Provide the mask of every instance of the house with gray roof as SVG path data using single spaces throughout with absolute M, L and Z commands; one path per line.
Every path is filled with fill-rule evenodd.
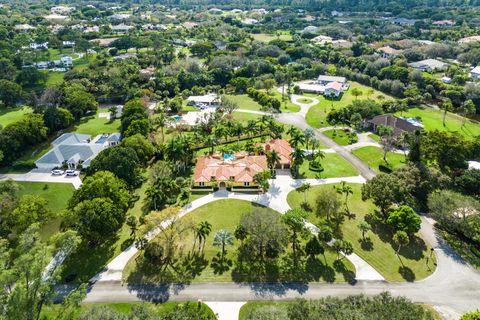
M 41 169 L 48 170 L 66 165 L 70 168 L 77 168 L 80 166 L 84 168 L 88 167 L 93 159 L 103 150 L 120 142 L 121 138 L 120 133 L 106 134 L 99 135 L 92 139 L 90 135 L 74 133 L 65 133 L 52 142 L 53 148 L 35 162 L 37 168 Z
M 420 71 L 440 71 L 445 69 L 447 65 L 447 63 L 434 59 L 427 59 L 407 64 L 411 67 Z

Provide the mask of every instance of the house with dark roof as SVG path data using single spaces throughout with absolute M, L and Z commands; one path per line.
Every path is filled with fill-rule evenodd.
M 65 133 L 52 142 L 53 148 L 35 162 L 36 166 L 40 169 L 49 170 L 66 165 L 70 168 L 88 167 L 93 159 L 104 149 L 119 143 L 121 139 L 120 133 L 106 134 L 99 135 L 92 139 L 90 135 L 74 133 Z
M 389 114 L 383 114 L 385 115 L 380 115 L 366 121 L 372 128 L 373 132 L 377 132 L 379 126 L 384 125 L 393 128 L 393 133 L 394 137 L 399 137 L 403 132 L 412 133 L 416 130 L 422 129 L 423 125 L 417 120 L 413 118 L 409 118 L 407 119 L 399 117 Z

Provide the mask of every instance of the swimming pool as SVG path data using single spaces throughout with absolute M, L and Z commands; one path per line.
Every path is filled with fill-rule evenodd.
M 231 153 L 224 153 L 223 156 L 224 160 L 233 160 L 235 159 L 235 155 Z
M 178 122 L 179 121 L 180 121 L 184 118 L 181 116 L 176 115 L 171 117 L 173 118 L 173 119 Z

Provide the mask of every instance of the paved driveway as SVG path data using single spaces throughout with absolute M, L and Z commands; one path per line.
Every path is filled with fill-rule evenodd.
M 79 176 L 68 176 L 64 175 L 60 176 L 53 176 L 50 172 L 46 172 L 36 171 L 32 170 L 31 172 L 23 174 L 0 174 L 0 180 L 5 180 L 10 179 L 14 181 L 33 182 L 38 182 L 61 183 L 69 183 L 73 185 L 75 189 L 79 189 L 82 183 Z

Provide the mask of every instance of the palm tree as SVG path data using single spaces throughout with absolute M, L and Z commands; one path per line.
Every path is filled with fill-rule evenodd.
M 138 229 L 138 221 L 136 217 L 134 216 L 129 216 L 126 221 L 127 226 L 129 226 L 131 231 L 130 235 L 133 239 L 134 241 L 136 240 L 136 236 Z
M 216 233 L 214 237 L 213 244 L 214 246 L 221 247 L 221 260 L 223 261 L 224 256 L 226 251 L 225 249 L 226 245 L 233 245 L 234 241 L 232 234 L 228 231 L 223 229 Z
M 242 134 L 244 130 L 244 128 L 241 123 L 237 122 L 236 122 L 233 127 L 232 130 L 232 134 L 237 136 L 237 145 L 239 145 L 240 139 Z
M 154 210 L 157 210 L 157 204 L 161 202 L 161 198 L 162 199 L 164 194 L 163 191 L 158 188 L 158 187 L 154 185 L 151 185 L 146 189 L 145 194 L 149 200 L 152 205 Z
M 368 222 L 364 220 L 365 221 L 361 221 L 357 226 L 360 231 L 361 231 L 362 235 L 362 238 L 364 242 L 365 240 L 365 233 L 371 230 L 371 226 Z
M 347 214 L 349 212 L 348 203 L 348 196 L 352 194 L 353 194 L 353 190 L 351 186 L 347 185 L 345 181 L 342 181 L 340 186 L 339 187 L 335 186 L 334 187 L 337 192 L 337 193 L 345 195 L 345 199 L 344 203 L 346 210 Z
M 206 237 L 210 234 L 212 226 L 208 221 L 201 221 L 198 227 L 197 235 L 199 239 L 199 250 L 200 248 L 203 250 L 205 243 Z
M 308 192 L 311 188 L 311 184 L 309 183 L 304 183 L 296 190 L 304 193 L 304 202 L 307 203 L 307 198 Z
M 268 167 L 273 171 L 277 163 L 281 160 L 280 156 L 276 150 L 271 150 L 273 151 L 267 151 L 266 154 L 267 159 Z
M 291 136 L 289 143 L 290 143 L 292 147 L 296 149 L 300 147 L 300 145 L 305 143 L 305 136 L 302 132 L 298 131 Z
M 164 130 L 165 126 L 167 126 L 169 122 L 169 117 L 163 112 L 162 112 L 158 114 L 158 115 L 153 121 L 153 125 L 156 131 L 159 127 L 161 129 L 162 143 L 164 143 Z
M 445 128 L 446 124 L 446 116 L 447 112 L 451 110 L 453 107 L 453 105 L 450 99 L 446 99 L 442 104 L 442 109 L 444 110 L 443 117 L 443 125 Z
M 304 130 L 305 146 L 305 147 L 308 152 L 308 147 L 309 143 L 314 137 L 314 131 L 310 128 L 308 128 Z
M 293 167 L 295 176 L 298 176 L 299 172 L 299 168 L 303 162 L 305 158 L 304 152 L 300 149 L 295 148 L 291 154 L 292 162 L 293 162 L 292 167 Z

